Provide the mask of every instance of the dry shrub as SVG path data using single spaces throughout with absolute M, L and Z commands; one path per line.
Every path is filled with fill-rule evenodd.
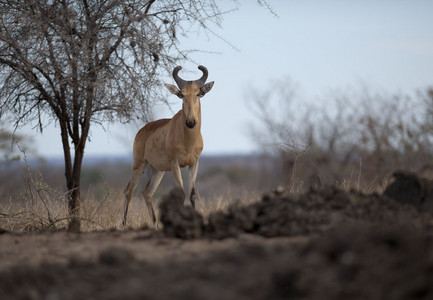
M 67 211 L 67 205 L 65 195 L 59 192 L 47 185 L 39 171 L 31 171 L 26 160 L 27 174 L 24 183 L 25 186 L 22 193 L 16 198 L 9 198 L 9 200 L 0 202 L 0 226 L 3 230 L 23 232 L 24 231 L 37 231 L 54 230 L 65 227 L 69 219 Z
M 433 138 L 433 88 L 411 95 L 398 93 L 394 94 L 373 91 L 364 87 L 356 90 L 333 91 L 312 101 L 307 100 L 298 95 L 296 88 L 289 78 L 272 83 L 268 88 L 261 91 L 252 88 L 248 99 L 257 121 L 253 130 L 254 135 L 275 160 L 274 177 L 277 182 L 298 186 L 302 182 L 304 190 L 314 186 L 322 186 L 326 184 L 335 184 L 346 190 L 353 189 L 366 192 L 378 191 L 382 190 L 391 173 L 397 169 L 405 169 L 417 172 L 431 169 Z

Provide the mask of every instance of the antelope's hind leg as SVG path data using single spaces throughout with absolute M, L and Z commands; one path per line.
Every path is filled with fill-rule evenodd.
M 135 165 L 133 165 L 131 177 L 130 181 L 129 181 L 127 186 L 124 191 L 125 198 L 124 207 L 124 214 L 122 223 L 124 227 L 126 224 L 126 222 L 129 204 L 133 193 L 136 188 L 137 185 L 141 175 L 147 166 L 148 164 L 145 160 L 145 162 Z
M 153 196 L 161 181 L 165 173 L 166 172 L 157 170 L 154 168 L 149 164 L 146 170 L 148 170 L 150 174 L 150 178 L 142 194 L 147 206 L 149 215 L 153 222 L 154 227 L 155 226 L 157 225 L 156 221 L 156 217 L 153 206 Z

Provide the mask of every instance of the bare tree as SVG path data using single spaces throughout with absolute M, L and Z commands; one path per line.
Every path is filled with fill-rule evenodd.
M 80 177 L 84 151 L 91 124 L 118 120 L 126 122 L 135 117 L 148 119 L 152 102 L 161 99 L 161 74 L 165 74 L 180 60 L 188 58 L 187 53 L 178 49 L 178 36 L 188 33 L 187 29 L 192 26 L 206 30 L 210 24 L 220 24 L 222 12 L 214 0 L 205 1 L 195 0 L 94 0 L 0 0 L 0 117 L 11 114 L 16 125 L 33 122 L 41 132 L 49 121 L 59 126 L 63 149 L 69 210 L 74 217 L 78 215 L 80 203 Z

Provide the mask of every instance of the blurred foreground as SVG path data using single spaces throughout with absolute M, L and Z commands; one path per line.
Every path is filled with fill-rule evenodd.
M 160 213 L 164 230 L 143 229 L 139 230 L 89 232 L 77 234 L 63 232 L 27 234 L 4 233 L 0 235 L 0 256 L 9 258 L 0 260 L 0 298 L 63 299 L 90 298 L 95 299 L 141 298 L 164 299 L 319 299 L 431 299 L 433 295 L 433 222 L 430 205 L 433 201 L 433 182 L 407 172 L 397 172 L 383 195 L 376 194 L 370 195 L 327 186 L 294 196 L 288 189 L 279 189 L 267 194 L 260 200 L 249 205 L 232 204 L 223 212 L 213 212 L 206 218 L 191 208 L 177 205 L 176 192 L 163 197 Z

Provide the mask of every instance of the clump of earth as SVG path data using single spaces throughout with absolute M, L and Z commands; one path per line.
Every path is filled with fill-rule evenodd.
M 268 237 L 311 235 L 316 235 L 322 233 L 331 228 L 343 226 L 347 223 L 358 221 L 381 225 L 392 225 L 404 222 L 428 229 L 432 226 L 429 214 L 423 214 L 433 211 L 433 182 L 426 179 L 420 178 L 414 173 L 398 171 L 394 175 L 394 181 L 388 186 L 383 195 L 375 194 L 367 195 L 354 191 L 346 192 L 333 186 L 327 186 L 317 189 L 310 189 L 307 193 L 300 195 L 292 195 L 282 189 L 278 189 L 270 194 L 264 195 L 261 201 L 248 206 L 234 205 L 224 212 L 217 212 L 210 215 L 206 223 L 202 216 L 191 207 L 179 205 L 184 197 L 181 191 L 174 190 L 163 198 L 160 208 L 161 219 L 166 236 L 190 239 L 206 237 L 219 239 L 236 236 L 242 233 L 248 233 Z

